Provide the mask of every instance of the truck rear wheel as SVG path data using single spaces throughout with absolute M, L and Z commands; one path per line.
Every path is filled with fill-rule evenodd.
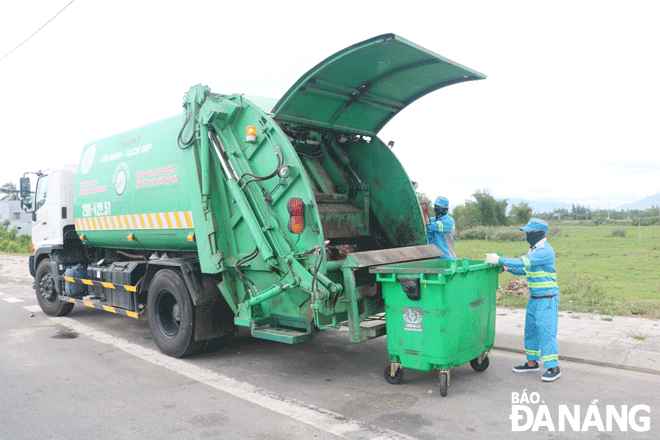
M 56 288 L 56 280 L 52 273 L 51 260 L 45 257 L 40 263 L 35 274 L 35 290 L 38 302 L 44 313 L 50 316 L 66 316 L 72 309 L 74 304 L 60 300 Z
M 178 358 L 190 355 L 197 349 L 197 345 L 194 341 L 194 313 L 192 300 L 184 281 L 176 271 L 169 269 L 162 269 L 154 277 L 149 288 L 147 302 L 147 311 L 150 329 L 155 342 L 162 353 Z

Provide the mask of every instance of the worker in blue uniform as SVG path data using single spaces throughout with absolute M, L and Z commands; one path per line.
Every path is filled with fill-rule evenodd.
M 456 259 L 456 254 L 454 244 L 454 237 L 455 223 L 453 218 L 448 215 L 448 199 L 444 197 L 438 196 L 434 203 L 434 209 L 435 217 L 431 217 L 427 226 L 427 236 L 429 244 L 434 244 L 445 254 L 440 257 L 442 259 Z
M 546 236 L 548 229 L 548 222 L 538 218 L 533 218 L 521 230 L 527 232 L 527 240 L 530 245 L 530 252 L 521 258 L 503 258 L 494 253 L 486 254 L 486 263 L 499 264 L 515 275 L 526 275 L 530 294 L 527 306 L 525 326 L 525 337 L 524 341 L 527 360 L 525 364 L 512 368 L 515 373 L 539 371 L 539 361 L 543 360 L 544 366 L 547 370 L 542 377 L 543 381 L 551 382 L 559 378 L 561 374 L 558 364 L 558 349 L 557 336 L 559 292 L 555 268 L 555 254 L 553 249 L 547 241 Z

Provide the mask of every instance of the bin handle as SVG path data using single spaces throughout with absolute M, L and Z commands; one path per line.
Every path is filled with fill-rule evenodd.
M 461 262 L 461 267 L 457 267 L 456 270 L 457 273 L 465 273 L 469 271 L 469 268 L 470 266 L 468 258 L 463 258 Z

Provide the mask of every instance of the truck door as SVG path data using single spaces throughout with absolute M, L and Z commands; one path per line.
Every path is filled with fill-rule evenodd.
M 45 243 L 48 235 L 48 231 L 47 227 L 48 223 L 48 208 L 46 201 L 48 194 L 48 186 L 49 176 L 45 175 L 40 177 L 37 181 L 34 200 L 34 208 L 32 232 L 32 240 L 36 248 Z
M 35 206 L 34 219 L 32 231 L 32 240 L 36 248 L 45 245 L 51 245 L 62 244 L 62 232 L 60 226 L 59 216 L 60 212 L 59 207 L 59 183 L 60 171 L 55 170 L 46 175 L 40 177 L 37 182 L 35 194 Z

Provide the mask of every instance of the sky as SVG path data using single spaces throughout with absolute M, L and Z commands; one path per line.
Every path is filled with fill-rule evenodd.
M 0 4 L 0 85 L 0 183 L 17 182 L 23 173 L 79 161 L 84 144 L 182 112 L 183 94 L 199 82 L 222 94 L 242 93 L 279 99 L 308 69 L 343 48 L 380 34 L 394 33 L 418 45 L 486 75 L 488 79 L 449 86 L 421 98 L 395 116 L 378 134 L 382 141 L 395 141 L 393 150 L 420 191 L 433 200 L 438 194 L 449 198 L 451 206 L 462 204 L 478 190 L 487 190 L 497 199 L 510 198 L 585 205 L 593 209 L 613 208 L 660 192 L 660 59 L 658 55 L 660 3 L 656 1 L 429 1 L 276 1 L 227 2 L 200 0 L 169 2 L 130 0 L 76 0 L 54 18 L 71 0 L 25 0 Z M 49 23 L 16 50 L 10 52 L 51 19 Z

